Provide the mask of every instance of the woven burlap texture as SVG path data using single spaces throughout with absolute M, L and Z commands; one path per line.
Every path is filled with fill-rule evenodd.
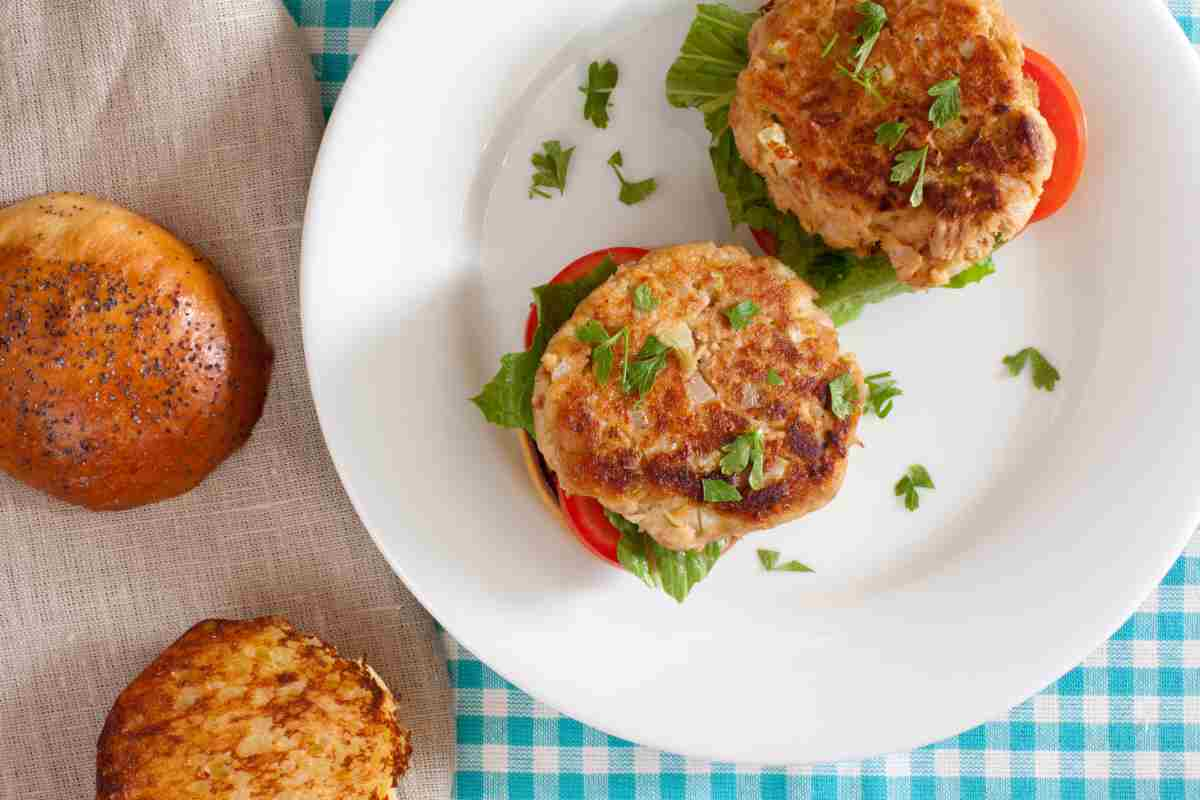
M 298 299 L 299 245 L 306 190 L 322 128 L 317 92 L 298 32 L 282 6 L 270 0 L 9 0 L 0 15 L 0 204 L 50 190 L 83 191 L 110 198 L 158 221 L 210 257 L 274 346 L 276 359 L 266 410 L 249 443 L 188 496 L 125 513 L 100 514 L 68 507 L 0 475 L 0 798 L 40 800 L 93 797 L 95 745 L 105 714 L 122 688 L 167 644 L 200 618 L 282 614 L 353 656 L 364 656 L 401 696 L 402 715 L 415 732 L 416 760 L 400 791 L 402 798 L 448 798 L 454 742 L 450 692 L 432 621 L 390 571 L 353 513 L 324 447 L 306 380 Z

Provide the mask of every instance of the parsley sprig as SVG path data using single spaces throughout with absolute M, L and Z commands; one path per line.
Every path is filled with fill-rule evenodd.
M 620 169 L 623 165 L 623 156 L 619 150 L 613 153 L 607 161 L 612 168 L 620 182 L 619 200 L 626 205 L 634 205 L 646 199 L 657 189 L 655 178 L 649 178 L 641 181 L 633 182 L 627 181 Z
M 757 553 L 761 566 L 768 572 L 814 572 L 814 570 L 799 561 L 790 560 L 780 564 L 781 555 L 778 551 L 766 549 L 758 549 Z
M 583 112 L 584 119 L 591 121 L 597 128 L 606 129 L 609 122 L 608 108 L 611 101 L 611 95 L 617 84 L 619 75 L 618 67 L 611 61 L 607 61 L 602 65 L 594 60 L 589 66 L 588 71 L 587 85 L 578 89 L 586 96 Z
M 931 87 L 928 91 L 929 96 L 936 98 L 929 109 L 928 118 L 936 129 L 940 129 L 959 116 L 961 108 L 960 79 L 957 75 L 949 79 L 940 82 Z
M 749 482 L 751 489 L 758 491 L 764 484 L 764 436 L 760 430 L 752 430 L 738 436 L 731 442 L 721 447 L 723 456 L 720 462 L 721 472 L 727 476 L 735 476 L 750 467 Z
M 1019 375 L 1027 362 L 1032 362 L 1032 379 L 1035 387 L 1047 391 L 1053 391 L 1061 376 L 1057 369 L 1035 348 L 1027 347 L 1013 354 L 1001 359 L 1013 377 Z
M 907 123 L 900 121 L 893 121 L 880 124 L 875 130 L 875 142 L 891 150 L 899 144 L 909 127 Z
M 859 391 L 852 375 L 846 372 L 829 382 L 830 402 L 831 411 L 839 420 L 843 420 L 853 414 L 859 400 Z
M 893 411 L 894 398 L 904 394 L 903 390 L 897 387 L 890 371 L 886 371 L 866 376 L 865 380 L 868 388 L 867 408 L 881 419 L 885 418 Z
M 821 52 L 821 58 L 824 59 L 830 54 L 840 37 L 840 32 L 835 32 L 834 34 L 824 46 Z
M 703 479 L 702 484 L 704 501 L 712 503 L 727 502 L 740 502 L 743 498 L 737 488 L 730 483 L 719 479 Z
M 624 340 L 624 363 L 622 377 L 622 385 L 628 378 L 629 364 L 628 329 L 623 327 L 610 337 L 601 323 L 594 320 L 590 320 L 576 330 L 576 336 L 582 342 L 594 345 L 591 355 L 594 379 L 601 385 L 606 385 L 609 380 L 614 360 L 613 346 L 619 341 Z
M 875 86 L 875 83 L 879 75 L 879 70 L 875 68 L 866 69 L 859 72 L 852 72 L 843 65 L 839 65 L 835 68 L 837 72 L 861 87 L 865 92 L 876 99 L 879 103 L 886 103 L 885 99 Z
M 872 51 L 888 18 L 886 11 L 881 5 L 873 2 L 860 2 L 855 8 L 862 17 L 853 34 L 860 40 L 851 53 L 851 58 L 854 62 L 854 75 L 858 75 L 862 70 L 865 63 Z
M 760 311 L 759 306 L 751 300 L 743 300 L 730 307 L 724 312 L 732 327 L 736 330 L 741 330 L 748 326 L 752 320 Z
M 624 391 L 629 394 L 638 394 L 641 399 L 649 392 L 657 376 L 666 365 L 670 347 L 653 335 L 649 335 L 633 361 L 628 366 L 623 382 Z
M 529 192 L 530 199 L 536 196 L 549 199 L 552 195 L 542 188 L 559 189 L 560 195 L 565 192 L 566 180 L 569 164 L 575 148 L 571 147 L 564 150 L 558 140 L 543 141 L 543 153 L 534 153 L 530 160 L 535 169 Z
M 919 506 L 920 498 L 916 489 L 921 488 L 933 490 L 935 487 L 927 469 L 921 465 L 911 465 L 904 476 L 897 482 L 894 488 L 894 492 L 897 497 L 903 497 L 905 508 L 909 511 L 915 511 Z
M 649 285 L 645 284 L 640 284 L 633 290 L 633 302 L 636 310 L 643 312 L 648 312 L 652 311 L 659 305 L 660 301 L 655 295 Z
M 902 185 L 913 179 L 915 173 L 916 180 L 910 196 L 910 205 L 915 208 L 921 205 L 923 201 L 923 190 L 925 179 L 926 164 L 929 148 L 929 144 L 919 149 L 903 151 L 897 154 L 890 175 L 891 182 Z

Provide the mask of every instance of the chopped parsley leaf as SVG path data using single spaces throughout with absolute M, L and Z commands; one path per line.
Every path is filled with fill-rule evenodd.
M 748 326 L 753 318 L 759 313 L 760 309 L 752 300 L 743 300 L 728 309 L 724 312 L 734 330 L 741 330 Z
M 891 372 L 887 371 L 866 376 L 865 380 L 868 388 L 867 408 L 881 419 L 886 418 L 893 409 L 893 399 L 903 394 L 903 390 L 896 386 Z
M 670 348 L 653 335 L 649 335 L 632 363 L 628 365 L 623 384 L 625 392 L 631 394 L 636 393 L 642 398 L 649 392 L 657 376 L 666 365 Z
M 959 77 L 954 77 L 937 83 L 928 90 L 928 95 L 936 98 L 929 110 L 928 118 L 935 128 L 941 128 L 959 116 L 961 106 L 960 83 Z
M 634 205 L 646 199 L 657 189 L 655 178 L 649 178 L 641 181 L 631 182 L 626 180 L 620 169 L 623 165 L 623 156 L 619 150 L 613 153 L 608 162 L 617 176 L 620 182 L 619 200 L 626 205 Z
M 890 177 L 891 182 L 899 184 L 907 183 L 917 173 L 917 178 L 910 196 L 910 203 L 913 208 L 920 206 L 923 201 L 923 188 L 925 180 L 925 171 L 929 145 L 925 146 L 918 150 L 909 150 L 898 153 L 895 159 L 895 163 L 891 170 Z
M 587 85 L 579 88 L 586 96 L 583 112 L 584 119 L 590 121 L 599 129 L 607 128 L 609 120 L 608 108 L 611 100 L 611 95 L 618 82 L 618 67 L 611 61 L 607 61 L 602 65 L 594 60 L 589 66 L 588 71 Z
M 735 486 L 725 481 L 705 478 L 702 482 L 703 488 L 703 498 L 705 502 L 738 502 L 742 500 L 742 496 Z
M 772 368 L 767 371 L 766 384 L 776 386 L 783 385 L 784 381 L 777 371 Z
M 754 490 L 762 489 L 764 481 L 764 438 L 761 431 L 753 430 L 740 435 L 731 442 L 720 449 L 723 454 L 720 464 L 722 473 L 728 476 L 738 475 L 750 465 L 749 485 Z
M 856 10 L 863 18 L 856 27 L 854 35 L 861 40 L 851 53 L 851 58 L 855 60 L 854 74 L 858 75 L 862 70 L 865 63 L 872 51 L 887 20 L 886 10 L 879 4 L 872 2 L 861 2 L 856 6 Z
M 643 312 L 649 312 L 658 306 L 660 302 L 648 285 L 641 284 L 633 290 L 633 302 L 636 309 Z
M 1032 378 L 1035 387 L 1047 391 L 1053 391 L 1061 376 L 1057 369 L 1034 347 L 1026 347 L 1014 354 L 1004 357 L 1002 360 L 1012 376 L 1020 375 L 1027 361 L 1032 362 Z
M 858 387 L 852 375 L 847 372 L 833 379 L 829 384 L 831 412 L 840 420 L 844 420 L 854 412 L 859 399 Z
M 778 551 L 766 549 L 758 549 L 757 553 L 760 563 L 766 572 L 814 572 L 811 568 L 796 560 L 792 560 L 779 564 L 781 555 Z
M 899 144 L 909 127 L 909 124 L 899 121 L 882 123 L 875 130 L 875 142 L 886 147 L 889 150 L 893 149 Z
M 840 33 L 835 32 L 828 42 L 826 43 L 821 52 L 821 58 L 823 59 L 827 57 L 833 49 L 840 37 Z
M 916 510 L 919 506 L 920 499 L 917 490 L 918 488 L 935 489 L 934 485 L 926 468 L 920 465 L 911 465 L 906 473 L 895 485 L 894 492 L 897 497 L 903 497 L 905 508 L 911 512 Z
M 530 199 L 536 196 L 549 199 L 551 195 L 543 187 L 559 190 L 561 196 L 565 191 L 566 179 L 570 161 L 575 148 L 571 147 L 563 150 L 559 141 L 551 140 L 543 143 L 543 153 L 534 153 L 531 158 L 531 162 L 535 169 L 529 192 Z

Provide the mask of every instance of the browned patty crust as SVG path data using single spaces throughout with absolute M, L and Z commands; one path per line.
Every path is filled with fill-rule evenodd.
M 625 266 L 587 298 L 550 342 L 535 381 L 533 408 L 539 448 L 567 494 L 591 496 L 634 522 L 668 548 L 687 550 L 718 539 L 774 526 L 822 507 L 836 494 L 844 475 L 848 449 L 855 440 L 858 410 L 840 420 L 830 410 L 830 381 L 849 373 L 862 394 L 862 377 L 853 356 L 839 353 L 837 335 L 827 315 L 813 304 L 814 291 L 775 258 L 753 257 L 740 247 L 700 243 L 655 249 L 635 264 Z M 624 346 L 615 345 L 613 379 L 601 386 L 591 371 L 591 346 L 577 339 L 577 330 L 591 319 L 600 322 L 610 334 L 627 327 L 632 358 L 651 335 L 677 344 L 644 400 L 622 390 L 620 377 Z M 764 485 L 756 491 L 747 484 L 747 475 L 723 476 L 719 464 L 722 447 L 753 429 L 764 432 Z M 739 488 L 741 502 L 704 502 L 703 479 L 726 480 Z M 735 329 L 726 314 L 731 307 L 748 300 L 761 309 L 742 330 Z M 636 310 L 631 295 L 638 286 L 647 286 L 659 302 L 651 311 Z M 767 380 L 771 370 L 779 377 L 779 386 Z
M 862 71 L 875 72 L 880 101 L 836 69 L 848 65 L 861 18 L 857 0 L 780 0 L 755 24 L 750 35 L 751 62 L 740 76 L 729 119 L 745 162 L 764 176 L 776 206 L 795 213 L 805 228 L 820 235 L 833 247 L 853 249 L 864 255 L 880 247 L 889 257 L 900 279 L 916 287 L 941 285 L 1023 229 L 1033 212 L 1053 164 L 1056 139 L 1037 108 L 1036 85 L 1022 75 L 1024 52 L 1015 30 L 997 0 L 884 0 L 887 21 Z M 913 180 L 898 185 L 888 179 L 897 153 L 929 145 L 923 203 L 915 209 L 909 203 Z M 959 118 L 936 130 L 929 120 L 929 87 L 956 76 L 960 79 L 961 111 Z M 910 126 L 894 150 L 875 142 L 876 128 L 883 123 L 900 121 Z

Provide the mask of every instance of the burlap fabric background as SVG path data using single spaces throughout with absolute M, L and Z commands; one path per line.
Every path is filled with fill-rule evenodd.
M 0 476 L 0 797 L 27 800 L 85 798 L 94 795 L 94 747 L 104 716 L 118 693 L 164 646 L 201 618 L 282 613 L 355 657 L 362 654 L 402 696 L 402 711 L 416 734 L 415 766 L 401 789 L 401 797 L 447 798 L 454 754 L 450 694 L 431 620 L 390 572 L 354 515 L 326 454 L 307 385 L 302 353 L 297 288 L 300 230 L 307 185 L 322 126 L 316 88 L 294 24 L 275 0 L 0 0 L 0 204 L 49 190 L 79 190 L 106 196 L 154 218 L 210 256 L 276 348 L 275 368 L 266 410 L 248 445 L 190 495 L 146 509 L 103 515 L 70 508 Z

